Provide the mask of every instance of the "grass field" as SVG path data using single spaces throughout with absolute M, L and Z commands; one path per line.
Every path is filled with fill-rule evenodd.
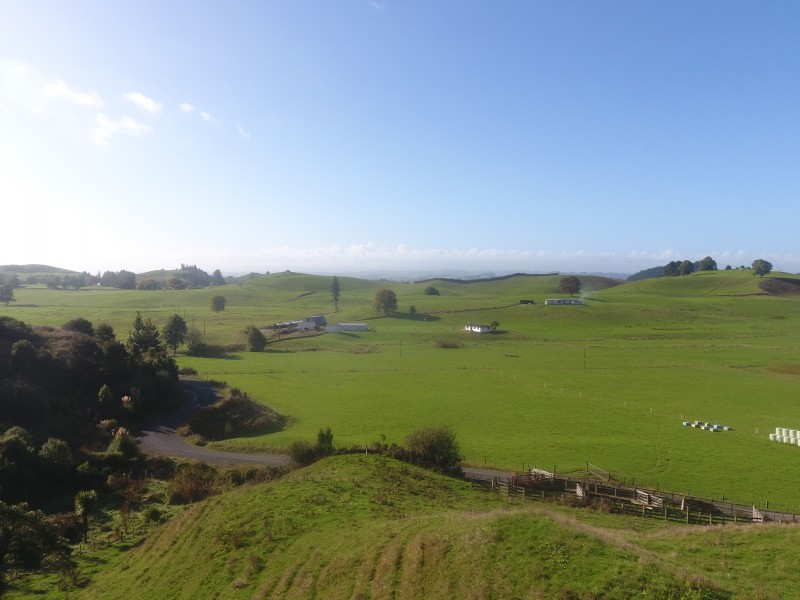
M 479 283 L 432 282 L 415 284 L 340 278 L 343 310 L 334 314 L 329 291 L 331 278 L 285 273 L 210 290 L 159 292 L 105 290 L 54 291 L 41 288 L 16 289 L 17 303 L 0 311 L 32 324 L 58 326 L 77 316 L 111 324 L 124 339 L 137 310 L 160 326 L 175 311 L 204 331 L 210 343 L 235 344 L 239 329 L 325 313 L 330 322 L 367 321 L 372 332 L 331 334 L 272 343 L 265 353 L 236 353 L 220 359 L 179 358 L 180 365 L 195 368 L 203 377 L 224 380 L 294 419 L 292 425 L 280 433 L 216 443 L 226 449 L 281 449 L 297 438 L 312 440 L 320 427 L 331 426 L 337 445 L 400 441 L 412 429 L 429 423 L 448 424 L 456 431 L 467 463 L 517 469 L 533 464 L 564 472 L 583 468 L 587 462 L 644 485 L 762 505 L 800 511 L 793 474 L 800 465 L 800 448 L 767 441 L 776 426 L 800 429 L 800 298 L 764 296 L 750 272 L 703 272 L 688 277 L 648 280 L 610 287 L 603 278 L 583 278 L 585 306 L 543 306 L 544 298 L 557 296 L 558 276 L 526 277 Z M 399 314 L 385 319 L 371 309 L 373 294 L 383 286 L 395 290 L 399 300 Z M 498 320 L 502 333 L 482 336 L 461 331 L 467 321 L 487 322 Z M 734 431 L 715 433 L 685 427 L 680 423 L 697 419 L 732 426 Z M 216 315 L 207 308 L 208 298 L 216 292 L 228 298 L 227 310 Z M 441 296 L 425 296 L 427 285 L 438 287 Z M 536 299 L 536 305 L 518 305 L 520 299 Z

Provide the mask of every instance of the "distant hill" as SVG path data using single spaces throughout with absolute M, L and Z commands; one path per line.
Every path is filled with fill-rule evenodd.
M 26 265 L 0 265 L 0 273 L 8 274 L 27 275 L 54 274 L 78 274 L 79 272 L 47 265 L 35 264 L 30 264 Z

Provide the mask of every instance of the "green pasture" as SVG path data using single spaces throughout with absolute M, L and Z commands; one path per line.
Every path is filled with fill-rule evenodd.
M 776 426 L 800 429 L 800 298 L 762 296 L 757 278 L 744 271 L 699 273 L 688 277 L 655 279 L 609 287 L 607 279 L 583 277 L 585 306 L 543 306 L 545 298 L 557 296 L 558 276 L 524 277 L 481 283 L 428 282 L 422 283 L 376 282 L 341 277 L 341 312 L 332 310 L 329 277 L 282 273 L 214 289 L 161 292 L 103 290 L 56 291 L 33 287 L 14 291 L 18 302 L 0 311 L 32 324 L 58 326 L 77 316 L 112 324 L 124 340 L 137 309 L 159 326 L 175 311 L 203 330 L 211 343 L 233 344 L 240 328 L 324 314 L 330 322 L 368 322 L 370 332 L 329 334 L 271 343 L 265 353 L 236 353 L 216 360 L 179 356 L 179 365 L 196 369 L 202 377 L 226 381 L 294 419 L 287 430 L 274 434 L 215 443 L 231 450 L 282 449 L 295 439 L 313 440 L 320 427 L 331 426 L 337 445 L 363 445 L 375 441 L 400 442 L 410 430 L 429 423 L 448 424 L 457 432 L 467 464 L 519 469 L 532 464 L 562 472 L 583 469 L 588 462 L 642 485 L 763 505 L 800 511 L 793 474 L 800 465 L 800 448 L 767 441 Z M 383 318 L 371 308 L 373 294 L 384 286 L 397 292 L 399 314 Z M 462 331 L 467 321 L 486 322 L 499 321 L 501 333 L 484 336 Z M 734 427 L 733 431 L 713 433 L 682 426 L 696 419 Z M 216 315 L 207 308 L 208 296 L 218 293 L 228 298 L 227 310 Z M 423 294 L 429 284 L 441 291 L 438 297 Z M 534 299 L 535 305 L 519 305 L 519 299 Z

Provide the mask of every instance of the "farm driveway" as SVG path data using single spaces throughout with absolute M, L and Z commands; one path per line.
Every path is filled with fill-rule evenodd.
M 165 417 L 158 423 L 143 429 L 138 439 L 141 449 L 144 453 L 186 458 L 216 465 L 244 465 L 283 466 L 288 465 L 289 459 L 286 455 L 274 454 L 249 454 L 225 452 L 188 444 L 175 431 L 193 412 L 204 406 L 212 404 L 218 399 L 215 389 L 203 382 L 184 380 L 183 383 L 190 401 L 178 411 Z

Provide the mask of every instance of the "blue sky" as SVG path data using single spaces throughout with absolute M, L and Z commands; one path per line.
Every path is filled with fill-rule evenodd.
M 0 0 L 0 192 L 3 218 L 0 263 L 42 263 L 79 270 L 148 270 L 188 263 L 226 273 L 291 269 L 305 272 L 411 271 L 632 272 L 678 259 L 714 257 L 721 267 L 766 258 L 779 270 L 800 272 L 797 236 L 800 183 L 800 4 L 794 2 L 636 1 L 416 2 L 391 0 L 206 2 Z

